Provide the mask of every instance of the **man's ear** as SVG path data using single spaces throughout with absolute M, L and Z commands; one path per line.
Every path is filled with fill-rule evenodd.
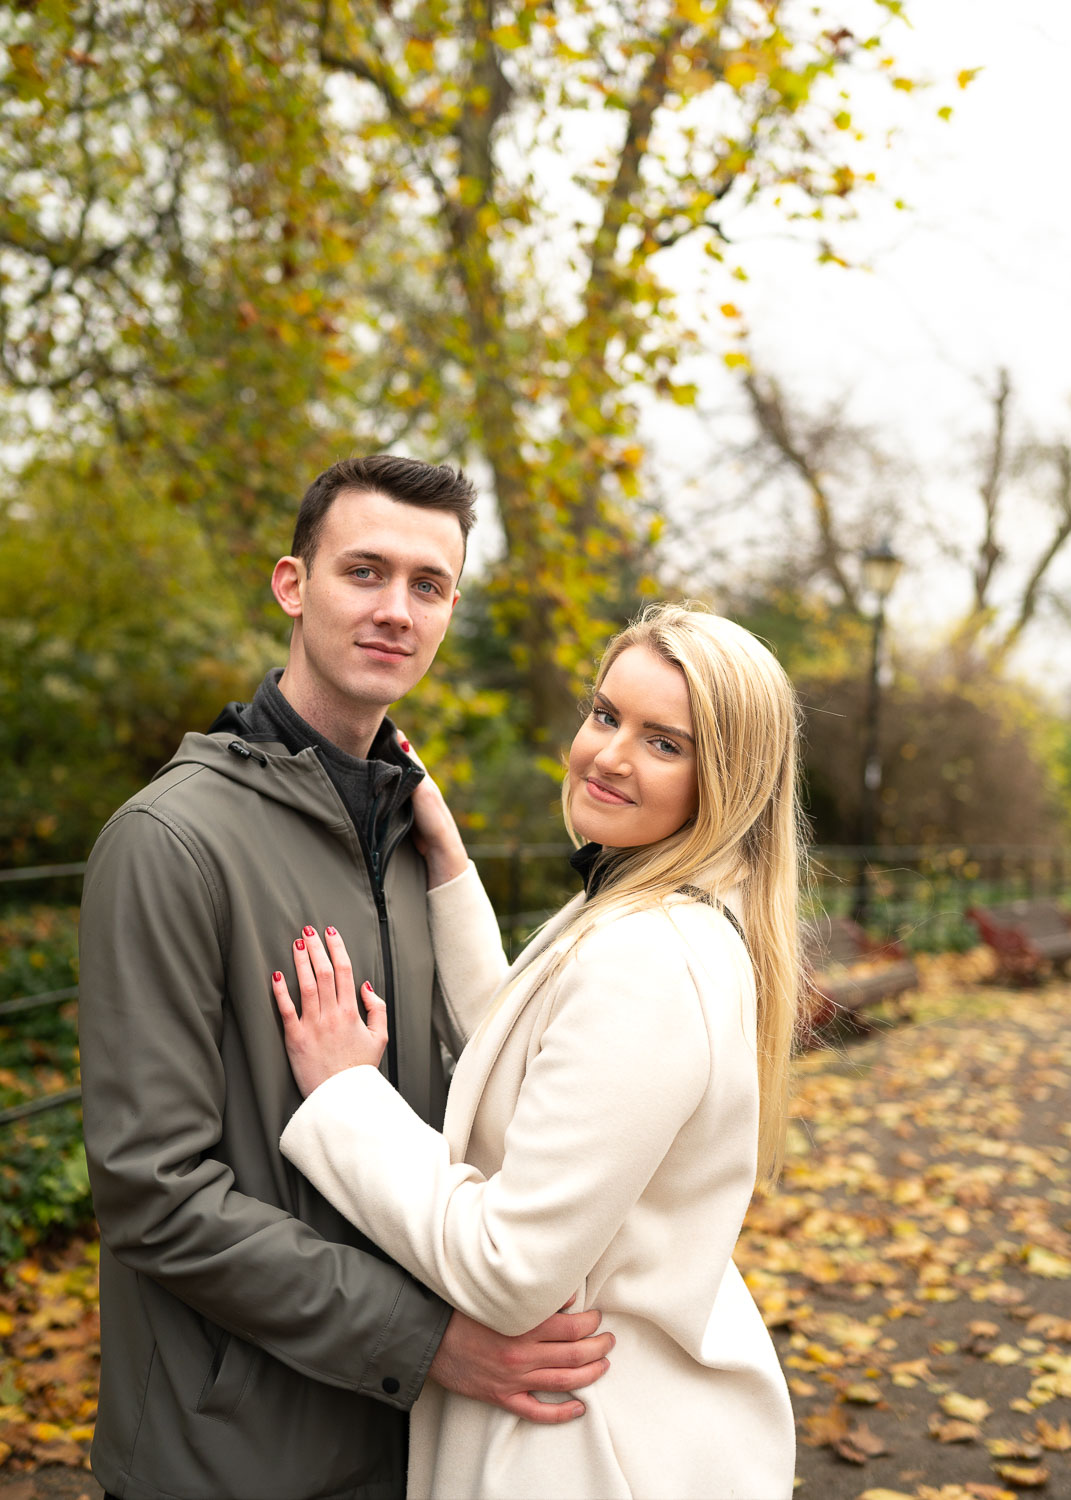
M 274 568 L 271 581 L 272 592 L 283 611 L 294 620 L 300 619 L 302 613 L 304 588 L 307 575 L 304 562 L 298 557 L 288 555 L 279 559 Z

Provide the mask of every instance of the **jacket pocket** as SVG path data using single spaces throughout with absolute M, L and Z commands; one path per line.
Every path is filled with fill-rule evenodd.
M 237 1408 L 252 1377 L 258 1353 L 252 1345 L 224 1331 L 215 1350 L 211 1364 L 197 1400 L 196 1409 L 199 1414 L 224 1422 L 230 1419 Z

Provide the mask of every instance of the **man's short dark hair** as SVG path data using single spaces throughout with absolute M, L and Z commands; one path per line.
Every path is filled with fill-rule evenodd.
M 320 474 L 309 486 L 301 502 L 290 553 L 300 558 L 310 572 L 321 537 L 327 513 L 339 494 L 347 491 L 376 493 L 398 502 L 448 511 L 458 519 L 464 545 L 475 519 L 475 487 L 462 470 L 443 465 L 432 465 L 403 456 L 382 453 L 340 460 Z

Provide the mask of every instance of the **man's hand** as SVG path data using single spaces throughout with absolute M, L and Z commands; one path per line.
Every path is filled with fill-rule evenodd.
M 602 1317 L 596 1309 L 572 1315 L 562 1310 L 525 1335 L 510 1337 L 497 1333 L 455 1310 L 429 1370 L 430 1377 L 450 1390 L 502 1408 L 537 1424 L 558 1424 L 580 1417 L 586 1409 L 580 1400 L 548 1403 L 538 1400 L 531 1392 L 567 1392 L 588 1386 L 603 1376 L 610 1366 L 607 1357 L 615 1342 L 613 1334 L 595 1334 Z

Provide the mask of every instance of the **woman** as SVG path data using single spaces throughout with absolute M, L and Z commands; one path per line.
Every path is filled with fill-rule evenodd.
M 609 644 L 589 712 L 571 748 L 564 797 L 567 826 L 585 840 L 586 889 L 549 922 L 506 973 L 496 922 L 447 809 L 429 780 L 420 790 L 416 825 L 427 857 L 432 935 L 446 1000 L 468 1042 L 455 1072 L 442 1136 L 422 1123 L 376 1069 L 386 1041 L 384 1004 L 364 985 L 367 1026 L 360 1019 L 344 948 L 333 930 L 295 945 L 303 1020 L 278 976 L 272 981 L 295 1074 L 306 1099 L 282 1137 L 282 1150 L 360 1230 L 455 1307 L 506 1334 L 531 1328 L 576 1294 L 576 1310 L 597 1304 L 616 1339 L 609 1372 L 586 1393 L 586 1415 L 562 1426 L 539 1426 L 427 1383 L 412 1415 L 409 1493 L 412 1499 L 581 1500 L 787 1500 L 793 1490 L 794 1430 L 785 1382 L 762 1320 L 731 1258 L 757 1172 L 775 1174 L 780 1158 L 797 989 L 796 906 L 799 835 L 795 792 L 796 704 L 786 677 L 770 653 L 738 625 L 694 607 L 655 606 Z

